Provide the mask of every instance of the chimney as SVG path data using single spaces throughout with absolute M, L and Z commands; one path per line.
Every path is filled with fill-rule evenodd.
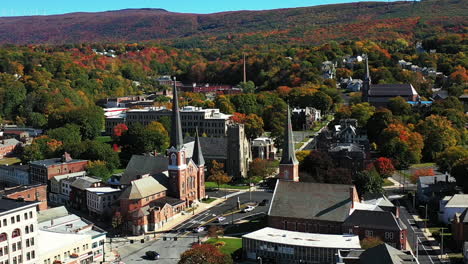
M 395 209 L 395 216 L 398 220 L 400 213 L 400 208 L 396 206 Z
M 352 185 L 349 190 L 350 191 L 351 207 L 353 210 L 354 206 L 354 188 Z

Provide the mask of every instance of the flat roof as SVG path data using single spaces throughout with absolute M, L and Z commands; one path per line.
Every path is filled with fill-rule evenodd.
M 95 193 L 106 193 L 119 192 L 122 190 L 109 187 L 96 187 L 92 188 L 86 188 L 87 191 Z
M 246 238 L 256 240 L 273 243 L 283 244 L 287 245 L 308 247 L 323 248 L 348 249 L 360 249 L 361 247 L 358 235 L 342 234 L 344 235 L 307 233 L 290 231 L 267 227 L 242 236 L 242 238 Z
M 0 198 L 0 214 L 6 212 L 25 207 L 35 206 L 39 202 L 30 202 L 22 200 L 12 199 L 4 198 Z
M 67 161 L 62 161 L 62 158 L 52 158 L 50 159 L 41 160 L 35 161 L 31 161 L 30 164 L 42 166 L 46 166 L 46 167 L 54 165 L 63 164 L 70 164 L 80 162 L 87 162 L 87 160 L 71 159 L 73 160 Z
M 50 252 L 54 252 L 61 249 L 68 249 L 67 247 L 71 246 L 83 240 L 91 240 L 92 236 L 90 235 L 82 234 L 60 233 L 42 230 L 38 230 L 38 236 L 37 234 L 38 243 L 37 241 L 38 249 L 38 256 L 44 256 Z M 55 241 L 56 243 L 51 242 Z

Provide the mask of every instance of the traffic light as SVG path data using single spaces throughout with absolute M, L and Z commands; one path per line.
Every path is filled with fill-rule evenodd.
M 168 239 L 165 237 L 163 237 L 163 241 L 166 241 Z
M 178 238 L 176 237 L 174 237 L 174 241 L 177 241 Z
M 144 239 L 141 239 L 141 243 L 144 243 Z
M 130 240 L 130 243 L 133 244 L 134 242 L 134 240 Z

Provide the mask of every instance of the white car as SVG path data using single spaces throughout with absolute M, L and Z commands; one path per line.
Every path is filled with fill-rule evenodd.
M 254 210 L 256 208 L 253 206 L 247 206 L 246 209 L 245 207 L 243 211 L 246 212 L 250 212 Z
M 205 229 L 206 228 L 201 226 L 196 228 L 195 227 L 194 232 L 199 233 L 204 231 Z
M 217 218 L 218 223 L 219 222 L 224 222 L 222 221 L 226 220 L 226 217 L 221 216 Z

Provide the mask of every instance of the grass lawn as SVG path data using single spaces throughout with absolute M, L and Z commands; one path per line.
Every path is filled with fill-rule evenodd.
M 116 174 L 121 173 L 125 171 L 125 169 L 115 169 L 113 172 L 113 174 Z
M 96 136 L 96 141 L 103 143 L 110 143 L 112 142 L 112 138 L 109 136 L 98 136 L 97 138 Z
M 267 221 L 265 216 L 261 217 L 257 217 L 252 220 L 251 221 L 239 224 L 234 224 L 236 225 L 229 226 L 225 229 L 224 234 L 227 235 L 238 236 L 237 234 L 249 233 L 263 228 L 267 226 Z
M 393 182 L 387 179 L 384 179 L 383 185 L 384 187 L 387 186 L 392 186 L 395 184 Z
M 0 165 L 4 165 L 8 164 L 9 165 L 13 165 L 21 162 L 21 160 L 15 157 L 9 157 L 1 159 L 0 160 Z
M 411 165 L 411 168 L 422 168 L 436 166 L 436 164 L 434 163 L 421 163 L 419 164 L 415 164 Z
M 216 200 L 215 198 L 210 198 L 206 199 L 202 199 L 202 202 L 205 203 L 209 204 L 210 203 Z
M 225 184 L 223 184 L 219 186 L 222 190 L 223 188 L 228 189 L 247 189 L 250 187 L 248 186 L 240 186 Z M 218 187 L 218 185 L 214 182 L 205 182 L 205 188 L 212 188 L 217 189 Z
M 463 254 L 461 253 L 448 253 L 448 257 L 449 257 L 451 263 L 463 263 Z
M 219 248 L 221 252 L 225 254 L 230 255 L 234 252 L 242 247 L 242 239 L 240 238 L 217 238 L 219 239 L 213 238 L 211 238 L 205 243 L 214 244 L 218 242 L 224 242 L 225 244 Z

